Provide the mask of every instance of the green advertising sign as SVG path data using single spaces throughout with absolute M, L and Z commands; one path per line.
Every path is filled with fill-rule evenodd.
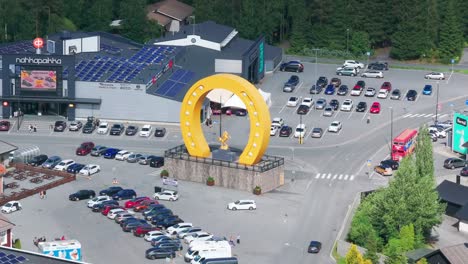
M 467 128 L 468 116 L 459 113 L 455 113 L 454 116 L 453 123 L 452 144 L 452 150 L 461 154 L 466 154 L 467 152 L 467 148 L 463 147 L 463 143 L 468 142 L 468 132 Z

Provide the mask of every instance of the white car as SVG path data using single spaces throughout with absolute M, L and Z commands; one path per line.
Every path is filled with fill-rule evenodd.
M 284 120 L 282 118 L 278 117 L 274 118 L 273 119 L 271 125 L 274 126 L 278 126 L 276 127 L 281 128 L 284 124 Z
M 175 235 L 177 234 L 181 231 L 187 229 L 185 228 L 193 227 L 193 224 L 191 223 L 179 223 L 177 224 L 172 226 L 166 229 L 167 233 L 170 234 Z
M 430 73 L 425 75 L 425 79 L 431 79 L 440 80 L 444 80 L 445 78 L 444 73 L 436 72 L 432 72 Z
M 343 65 L 343 67 L 352 67 L 361 69 L 364 68 L 365 65 L 364 64 L 354 60 L 346 60 Z
M 375 96 L 376 92 L 375 88 L 370 87 L 368 88 L 367 88 L 364 94 L 364 96 L 368 97 L 372 97 Z
M 109 124 L 106 122 L 101 122 L 99 125 L 98 130 L 97 128 L 97 133 L 100 134 L 107 134 L 109 130 Z
M 447 137 L 447 133 L 446 131 L 442 129 L 438 129 L 437 127 L 431 126 L 428 128 L 429 132 L 434 134 L 439 138 L 445 138 Z
M 107 217 L 110 219 L 115 219 L 116 215 L 122 212 L 126 212 L 126 210 L 121 208 L 114 208 L 116 209 L 111 209 L 108 213 Z
M 298 97 L 291 97 L 288 99 L 287 106 L 290 107 L 296 107 L 298 105 L 299 99 Z
M 87 204 L 88 207 L 91 208 L 95 205 L 102 203 L 104 201 L 108 201 L 112 199 L 108 196 L 98 196 L 88 201 Z
M 214 236 L 213 235 L 204 231 L 200 231 L 193 234 L 194 235 L 186 236 L 184 239 L 185 243 L 187 243 L 189 244 L 194 241 L 205 241 L 210 239 Z
M 167 190 L 164 191 L 155 193 L 153 196 L 154 199 L 157 200 L 161 200 L 174 201 L 178 200 L 179 196 L 177 191 Z
M 79 174 L 87 176 L 97 173 L 100 171 L 100 166 L 95 164 L 88 164 L 79 171 Z
M 151 135 L 152 131 L 152 126 L 150 125 L 144 125 L 141 129 L 139 133 L 139 136 L 144 137 L 149 137 Z
M 227 209 L 232 210 L 254 210 L 257 208 L 254 200 L 237 200 L 237 201 L 229 203 L 227 206 Z
M 333 116 L 334 112 L 334 111 L 332 107 L 326 107 L 323 112 L 323 116 L 327 116 L 328 117 Z
M 270 132 L 270 136 L 276 136 L 276 135 L 279 130 L 278 126 L 272 125 L 271 124 Z
M 305 97 L 302 101 L 301 105 L 305 105 L 309 107 L 310 108 L 314 105 L 314 101 L 313 99 L 309 97 Z
M 63 160 L 59 163 L 52 169 L 56 170 L 61 171 L 66 171 L 69 166 L 75 163 L 76 162 L 70 159 L 66 159 L 68 160 Z
M 382 71 L 378 71 L 370 70 L 368 71 L 367 71 L 361 74 L 361 77 L 374 78 L 383 78 L 384 76 L 383 77 L 383 73 Z
M 340 121 L 333 121 L 329 127 L 328 130 L 329 132 L 333 132 L 337 133 L 342 129 L 342 125 Z
M 132 152 L 130 152 L 126 150 L 122 150 L 120 151 L 116 154 L 115 159 L 116 160 L 124 161 L 124 160 L 128 159 L 128 157 L 132 154 L 134 153 Z
M 389 93 L 388 90 L 384 89 L 380 89 L 378 94 L 377 97 L 378 98 L 385 99 L 387 98 Z
M 19 201 L 10 201 L 3 205 L 1 209 L 2 213 L 11 213 L 15 211 L 18 211 L 22 209 L 22 206 Z
M 340 110 L 343 111 L 351 111 L 353 108 L 353 101 L 350 99 L 345 99 L 342 104 Z
M 160 236 L 165 236 L 170 237 L 170 235 L 162 231 L 160 231 L 154 230 L 156 231 L 151 231 L 147 233 L 146 233 L 144 237 L 145 241 L 151 242 L 154 239 Z
M 306 134 L 306 125 L 304 124 L 298 124 L 296 128 L 294 133 L 294 137 L 297 138 L 301 137 L 304 138 Z

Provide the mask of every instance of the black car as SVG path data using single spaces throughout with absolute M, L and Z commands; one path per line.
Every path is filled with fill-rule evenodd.
M 292 75 L 287 81 L 284 85 L 283 90 L 283 92 L 293 92 L 296 87 L 299 83 L 299 76 L 295 75 Z
M 124 130 L 125 128 L 123 124 L 113 124 L 113 125 L 110 130 L 110 135 L 121 135 L 121 134 Z
M 316 241 L 311 241 L 308 246 L 308 253 L 319 253 L 321 249 L 322 244 L 320 243 L 322 242 Z
M 67 168 L 67 172 L 74 174 L 79 173 L 80 170 L 86 166 L 83 164 L 75 163 L 71 165 Z
M 414 90 L 409 90 L 406 95 L 406 99 L 409 101 L 415 101 L 417 97 L 417 92 Z
M 357 112 L 365 112 L 367 109 L 367 103 L 365 102 L 360 102 L 357 104 L 356 111 Z
M 449 158 L 444 161 L 444 168 L 453 169 L 462 167 L 466 166 L 467 162 L 465 160 L 458 158 Z
M 144 216 L 145 216 L 153 212 L 154 211 L 161 210 L 163 208 L 167 208 L 164 205 L 160 204 L 153 204 L 149 206 L 142 214 Z
M 395 100 L 399 100 L 401 97 L 401 91 L 398 89 L 394 89 L 396 90 L 393 90 L 391 94 L 390 99 Z
M 131 136 L 135 135 L 138 131 L 139 127 L 138 129 L 138 126 L 133 125 L 129 125 L 126 129 L 125 131 L 125 135 L 130 136 Z
M 155 131 L 154 135 L 156 136 L 154 137 L 164 137 L 166 133 L 166 128 L 156 128 Z
M 381 161 L 380 165 L 384 167 L 389 167 L 393 170 L 398 170 L 399 166 L 399 165 L 398 161 L 392 160 L 393 159 L 389 159 Z
M 95 204 L 91 207 L 91 210 L 94 212 L 101 212 L 104 207 L 110 205 L 116 206 L 115 207 L 115 208 L 119 207 L 119 205 L 118 201 L 113 200 L 109 200 L 107 201 L 102 201 L 101 203 Z
M 183 249 L 182 243 L 177 241 L 163 241 L 152 248 L 166 249 L 175 250 L 173 251 L 178 251 Z
M 66 129 L 67 125 L 66 121 L 56 121 L 54 125 L 54 132 L 62 132 Z
M 142 219 L 138 219 L 138 220 L 129 221 L 123 224 L 122 226 L 122 230 L 125 232 L 130 232 L 134 229 L 141 225 L 147 224 L 147 222 L 146 221 Z
M 136 192 L 132 189 L 124 189 L 117 192 L 117 193 L 112 196 L 112 197 L 114 200 L 118 200 L 133 199 L 137 197 L 137 196 Z
M 94 122 L 87 122 L 83 127 L 82 132 L 86 134 L 89 134 L 93 133 L 93 132 L 96 128 L 96 126 Z
M 147 250 L 146 250 L 145 254 L 146 258 L 154 260 L 155 259 L 156 259 L 175 258 L 176 254 L 174 250 L 163 248 L 151 248 Z
M 337 99 L 333 99 L 329 102 L 328 106 L 332 107 L 334 111 L 337 111 L 339 109 L 340 105 L 339 101 Z
M 463 167 L 459 174 L 461 176 L 468 176 L 468 167 L 466 166 L 464 167 Z
M 313 85 L 310 90 L 310 92 L 309 90 L 310 94 L 320 94 L 322 92 L 323 88 L 322 86 L 317 85 Z
M 150 211 L 145 214 L 144 215 L 145 219 L 151 221 L 152 221 L 153 217 L 155 217 L 162 214 L 173 214 L 171 210 L 165 207 L 153 207 Z
M 280 66 L 280 71 L 301 72 L 303 72 L 304 68 L 303 64 L 301 62 L 297 61 L 288 61 L 290 62 L 282 63 Z
M 154 225 L 157 227 L 163 228 L 167 228 L 174 225 L 179 223 L 183 223 L 184 221 L 177 216 L 170 216 L 160 221 L 155 223 Z
M 164 166 L 164 157 L 155 157 L 151 159 L 150 160 L 150 164 L 149 162 L 150 167 L 158 168 Z
M 346 85 L 342 85 L 338 88 L 337 93 L 337 95 L 343 95 L 341 96 L 347 95 L 347 94 L 349 90 L 348 86 Z
M 280 129 L 279 136 L 280 137 L 290 137 L 290 136 L 292 132 L 292 127 L 285 125 Z
M 100 191 L 99 194 L 99 195 L 103 196 L 106 195 L 111 197 L 123 189 L 122 187 L 118 186 L 112 186 L 108 188 Z
M 301 115 L 305 115 L 309 112 L 310 108 L 306 105 L 300 105 L 297 110 L 297 114 Z
M 35 166 L 39 166 L 43 164 L 48 158 L 48 156 L 44 154 L 42 154 L 37 156 L 36 156 L 31 159 L 28 163 L 30 165 Z
M 77 192 L 70 195 L 69 196 L 69 200 L 73 201 L 77 201 L 85 199 L 91 199 L 95 197 L 96 195 L 94 191 L 92 190 L 81 190 Z
M 387 62 L 373 62 L 368 65 L 368 69 L 373 70 L 377 70 L 381 71 L 383 70 L 387 70 L 389 69 L 388 64 Z
M 327 87 L 328 81 L 327 77 L 322 76 L 320 77 L 319 78 L 316 83 L 317 86 L 322 86 L 320 87 L 325 88 L 326 85 Z
M 341 80 L 340 79 L 335 77 L 336 78 L 332 78 L 330 82 L 330 84 L 336 85 L 334 86 L 336 87 L 340 87 L 341 83 Z
M 168 212 L 160 212 L 157 214 L 156 215 L 152 215 L 151 219 L 151 223 L 154 225 L 158 222 L 160 222 L 167 218 L 174 217 L 173 213 L 170 211 Z

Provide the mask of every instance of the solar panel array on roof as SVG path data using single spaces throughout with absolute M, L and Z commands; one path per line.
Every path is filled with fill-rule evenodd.
M 22 42 L 16 43 L 9 45 L 5 45 L 7 46 L 0 47 L 0 54 L 18 54 L 31 53 L 35 53 L 35 50 L 32 44 L 33 43 L 29 41 L 26 41 Z
M 155 92 L 156 95 L 172 98 L 173 98 L 185 87 L 186 87 L 188 82 L 194 77 L 195 73 L 187 70 L 179 69 L 177 71 L 172 74 L 169 78 L 169 80 L 166 80 Z
M 7 254 L 3 252 L 0 252 L 0 264 L 17 264 L 24 263 L 29 260 L 27 259 L 23 256 L 12 254 Z

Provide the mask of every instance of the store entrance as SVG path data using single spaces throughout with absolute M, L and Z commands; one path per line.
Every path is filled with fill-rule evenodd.
M 64 103 L 60 103 L 32 102 L 19 102 L 19 108 L 23 114 L 30 115 L 45 115 L 58 116 L 62 116 L 66 117 L 67 113 L 68 104 Z M 12 102 L 12 106 L 13 112 L 18 111 L 18 102 Z

